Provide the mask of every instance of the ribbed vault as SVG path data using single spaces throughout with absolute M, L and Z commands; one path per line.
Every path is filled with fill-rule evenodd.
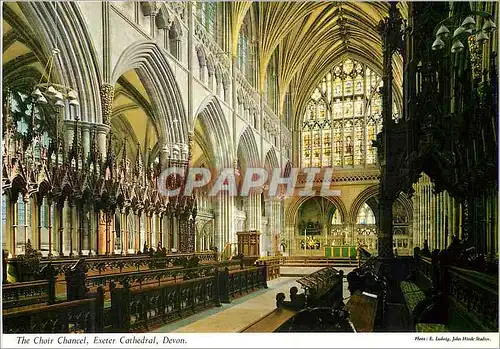
M 47 57 L 29 23 L 19 7 L 17 3 L 3 3 L 3 17 L 2 21 L 3 29 L 3 47 L 2 62 L 3 82 L 4 86 L 16 91 L 26 91 L 28 94 L 46 73 L 44 67 Z
M 378 23 L 388 16 L 390 6 L 388 2 L 278 2 L 253 2 L 238 2 L 232 3 L 232 11 L 233 53 L 236 53 L 238 34 L 244 19 L 252 11 L 258 25 L 257 34 L 259 57 L 259 87 L 262 92 L 265 85 L 267 66 L 276 49 L 279 56 L 278 81 L 281 109 L 287 91 L 293 90 L 292 99 L 296 115 L 300 115 L 301 107 L 309 97 L 313 90 L 329 69 L 337 62 L 347 55 L 365 62 L 380 74 L 382 69 L 382 56 L 380 35 L 377 30 Z M 397 56 L 395 66 L 395 86 L 402 86 L 402 60 Z M 398 6 L 403 17 L 407 18 L 407 5 L 401 2 Z
M 155 157 L 158 150 L 157 144 L 164 131 L 160 129 L 160 123 L 151 105 L 150 98 L 136 70 L 130 70 L 120 77 L 115 85 L 115 94 L 113 102 L 113 108 L 111 120 L 111 130 L 113 134 L 117 155 L 120 156 L 125 141 L 128 156 L 134 161 L 139 143 L 142 158 L 148 160 L 149 157 Z M 148 153 L 151 148 L 152 152 Z
M 196 114 L 194 126 L 195 139 L 202 153 L 215 169 L 219 169 L 228 168 L 233 165 L 232 161 L 233 157 L 233 151 L 231 147 L 232 141 L 230 136 L 229 129 L 219 102 L 214 96 L 208 96 L 201 104 Z M 201 155 L 194 154 L 193 161 L 196 162 Z

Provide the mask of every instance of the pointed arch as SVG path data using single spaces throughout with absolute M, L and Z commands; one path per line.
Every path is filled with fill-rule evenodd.
M 277 168 L 279 167 L 279 163 L 274 146 L 273 148 L 269 149 L 265 156 L 264 165 L 267 170 Z
M 255 168 L 260 166 L 261 162 L 259 156 L 259 152 L 253 131 L 251 127 L 247 126 L 240 135 L 238 144 L 237 153 L 238 158 L 240 155 L 244 157 L 247 165 L 247 167 Z
M 196 125 L 199 120 L 203 131 L 209 138 L 209 145 L 211 148 L 211 152 L 214 157 L 214 165 L 219 169 L 232 167 L 234 158 L 233 154 L 231 134 L 223 111 L 218 100 L 215 96 L 211 95 L 206 98 L 201 104 L 196 113 L 196 115 L 192 128 L 196 135 Z
M 369 187 L 364 190 L 358 195 L 353 203 L 349 212 L 352 222 L 356 223 L 357 216 L 360 209 L 365 202 L 370 206 L 375 216 L 377 222 L 378 220 L 378 197 L 380 188 L 378 184 Z M 412 221 L 413 217 L 413 204 L 410 197 L 402 192 L 397 196 L 396 200 L 400 202 L 404 208 L 407 214 L 408 221 Z
M 155 42 L 147 41 L 139 41 L 132 44 L 124 50 L 114 68 L 111 79 L 111 84 L 115 84 L 121 75 L 132 69 L 136 69 L 138 74 L 142 81 L 147 92 L 151 99 L 152 108 L 158 116 L 158 121 L 160 125 L 160 137 L 166 142 L 187 144 L 188 136 L 189 124 L 183 103 L 181 93 L 172 70 L 164 52 Z
M 92 42 L 91 36 L 77 2 L 17 2 L 19 6 L 34 30 L 41 38 L 41 48 L 47 58 L 52 49 L 57 47 L 60 51 L 56 61 L 55 77 L 60 83 L 77 90 L 80 104 L 79 109 L 79 114 L 83 121 L 102 123 L 100 92 L 101 76 L 98 57 Z
M 174 38 L 180 39 L 183 35 L 182 27 L 177 17 L 174 17 L 173 21 L 170 27 L 170 38 Z
M 402 192 L 398 195 L 397 199 L 402 205 L 404 207 L 407 214 L 408 220 L 409 221 L 411 222 L 413 219 L 413 203 L 411 199 L 406 193 Z
M 286 210 L 284 218 L 286 222 L 296 222 L 297 216 L 299 212 L 300 207 L 307 201 L 315 197 L 321 197 L 323 196 L 309 196 L 307 197 L 300 197 L 295 201 L 290 204 Z M 341 216 L 341 221 L 345 223 L 349 223 L 349 217 L 345 205 L 342 200 L 338 197 L 322 197 L 330 202 L 340 212 Z
M 351 206 L 349 214 L 351 221 L 355 223 L 359 211 L 361 207 L 365 202 L 367 203 L 371 198 L 378 197 L 379 193 L 379 185 L 377 184 L 369 187 L 362 191 L 356 198 Z M 377 221 L 378 219 L 378 213 L 376 208 L 369 204 L 370 207 L 374 213 Z

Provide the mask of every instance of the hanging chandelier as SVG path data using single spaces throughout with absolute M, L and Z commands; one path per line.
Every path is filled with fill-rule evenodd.
M 50 104 L 59 109 L 65 108 L 67 102 L 70 107 L 75 107 L 79 106 L 78 95 L 76 91 L 72 88 L 56 83 L 51 80 L 55 60 L 60 51 L 57 47 L 58 41 L 56 36 L 55 48 L 53 48 L 44 70 L 47 74 L 45 80 L 43 74 L 39 82 L 39 83 L 35 86 L 31 95 L 33 98 L 34 103 L 41 104 Z M 57 26 L 59 22 L 58 20 L 57 8 L 58 4 L 54 2 L 54 18 Z
M 66 106 L 65 100 L 67 100 L 69 105 L 75 107 L 79 106 L 78 96 L 76 91 L 69 87 L 51 82 L 51 75 L 55 59 L 55 57 L 59 54 L 60 50 L 58 48 L 54 48 L 45 68 L 48 73 L 46 79 L 42 76 L 40 82 L 35 86 L 31 95 L 34 99 L 34 102 L 40 104 L 51 104 L 58 108 L 62 108 Z
M 481 11 L 470 11 L 466 13 L 449 17 L 439 23 L 434 30 L 435 39 L 432 45 L 432 50 L 438 51 L 444 49 L 448 42 L 451 44 L 450 52 L 457 53 L 463 51 L 465 46 L 463 41 L 474 35 L 477 43 L 481 45 L 486 43 L 489 39 L 490 34 L 496 30 L 496 25 L 491 14 Z M 445 25 L 452 21 L 465 17 L 462 22 L 461 25 L 455 28 L 451 25 Z M 476 20 L 482 18 L 484 19 L 482 27 L 478 29 Z M 453 35 L 451 33 L 450 27 L 453 31 Z

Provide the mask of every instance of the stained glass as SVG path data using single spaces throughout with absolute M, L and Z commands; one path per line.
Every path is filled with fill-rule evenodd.
M 205 23 L 205 27 L 208 32 L 212 35 L 214 34 L 215 25 L 216 7 L 216 3 L 212 2 L 206 2 L 205 4 L 204 2 L 205 12 L 205 17 L 204 15 Z
M 362 94 L 363 92 L 363 81 L 361 77 L 355 80 L 355 93 L 358 94 Z
M 25 222 L 25 204 L 23 200 L 21 195 L 20 195 L 17 202 L 18 220 L 18 226 L 24 226 Z
M 342 83 L 340 79 L 337 79 L 334 85 L 334 97 L 340 97 L 342 94 Z
M 381 114 L 381 99 L 378 95 L 374 97 L 371 102 L 372 107 L 371 112 L 372 110 L 372 115 L 376 115 Z
M 2 198 L 2 224 L 4 227 L 5 230 L 5 224 L 7 224 L 7 200 L 5 195 L 3 195 Z
M 362 63 L 351 59 L 346 59 L 327 72 L 312 94 L 306 108 L 303 122 L 302 151 L 303 166 L 335 166 L 376 164 L 376 148 L 372 147 L 371 142 L 376 139 L 377 132 L 381 131 L 381 118 L 382 106 L 379 88 L 382 84 L 381 77 Z M 394 107 L 393 117 L 397 119 L 400 115 Z M 330 117 L 335 121 L 331 122 Z
M 326 106 L 324 102 L 322 101 L 320 101 L 317 108 L 317 114 L 320 119 L 321 117 L 321 119 L 326 117 Z
M 354 110 L 354 114 L 356 117 L 360 117 L 363 116 L 363 100 L 359 97 L 358 97 L 355 102 Z
M 321 91 L 324 93 L 326 93 L 327 89 L 327 84 L 326 79 L 324 79 L 321 86 Z
M 370 86 L 373 88 L 377 86 L 378 84 L 378 80 L 376 74 L 375 75 L 373 71 L 371 74 L 371 82 Z
M 342 153 L 342 126 L 340 122 L 338 122 L 334 124 L 334 145 L 333 143 L 334 151 L 334 165 L 339 166 L 342 164 L 342 157 L 341 159 Z
M 348 59 L 343 63 L 343 70 L 345 74 L 350 74 L 352 72 L 353 68 L 353 64 L 352 60 Z
M 344 88 L 344 95 L 345 95 L 349 96 L 353 94 L 353 83 L 352 79 L 349 79 L 345 81 Z
M 374 164 L 375 162 L 375 151 L 377 149 L 372 146 L 372 141 L 376 139 L 375 132 L 376 129 L 374 120 L 370 120 L 367 127 L 367 164 Z
M 310 138 L 309 134 L 306 134 L 304 137 L 304 145 L 305 147 L 309 147 L 310 145 Z
M 331 139 L 330 130 L 325 130 L 323 133 L 323 165 L 326 166 L 331 166 Z
M 312 166 L 315 167 L 320 167 L 321 165 L 321 139 L 320 132 L 315 132 L 313 136 L 312 159 Z
M 353 104 L 351 100 L 349 99 L 344 102 L 344 117 L 352 117 L 353 115 Z
M 344 126 L 344 164 L 347 165 L 352 165 L 353 163 L 353 156 L 354 146 L 352 130 L 353 132 L 353 126 L 351 121 L 347 121 Z
M 338 224 L 342 224 L 340 212 L 339 210 L 335 210 L 335 211 L 332 217 L 332 223 L 333 225 Z
M 331 102 L 332 96 L 332 85 L 331 83 L 332 77 L 331 73 L 328 73 L 327 76 L 327 89 L 326 94 L 328 102 L 329 103 Z
M 315 90 L 312 96 L 311 97 L 313 100 L 317 101 L 321 96 L 320 90 L 318 88 L 316 89 Z
M 363 71 L 363 68 L 361 63 L 357 62 L 356 63 L 355 70 L 357 75 L 362 75 Z
M 354 164 L 358 165 L 363 163 L 363 158 L 364 150 L 363 143 L 364 145 L 363 134 L 363 120 L 359 119 L 360 120 L 356 120 L 356 123 L 354 135 L 354 152 L 355 150 Z
M 333 108 L 333 112 L 334 118 L 339 119 L 343 117 L 342 108 L 342 104 L 339 99 L 337 99 L 334 104 Z
M 375 217 L 373 211 L 367 203 L 364 203 L 359 210 L 358 213 L 356 221 L 357 224 L 368 225 L 372 225 L 376 223 L 375 221 Z

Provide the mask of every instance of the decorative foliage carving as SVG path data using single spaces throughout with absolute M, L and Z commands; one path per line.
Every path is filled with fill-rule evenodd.
M 102 122 L 107 125 L 110 125 L 111 116 L 112 114 L 114 94 L 114 86 L 105 82 L 101 87 L 100 92 L 101 98 L 102 118 Z
M 17 275 L 19 281 L 23 282 L 35 280 L 38 276 L 39 272 L 39 267 L 42 254 L 34 249 L 32 247 L 31 242 L 28 238 L 25 248 L 25 253 L 18 256 Z

